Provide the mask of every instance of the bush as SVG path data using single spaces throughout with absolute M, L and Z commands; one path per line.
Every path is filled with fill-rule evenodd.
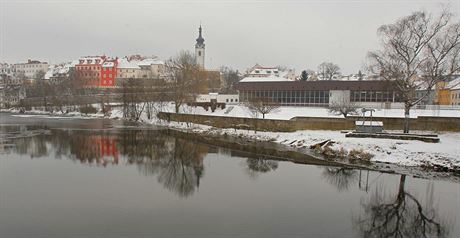
M 362 149 L 351 149 L 348 155 L 350 159 L 357 159 L 370 161 L 369 160 L 374 157 L 374 155 L 367 152 Z
M 86 106 L 81 106 L 80 108 L 80 112 L 86 114 L 93 114 L 97 113 L 97 109 L 95 108 L 91 105 L 84 105 Z

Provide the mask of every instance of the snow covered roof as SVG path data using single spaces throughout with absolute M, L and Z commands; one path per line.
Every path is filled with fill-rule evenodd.
M 62 64 L 49 66 L 48 70 L 45 74 L 44 79 L 49 79 L 54 76 L 66 74 L 70 73 L 69 72 L 71 67 L 76 67 L 74 66 L 80 62 L 77 60 L 73 60 L 75 61 L 64 63 Z
M 447 88 L 451 89 L 452 90 L 456 90 L 460 89 L 460 77 L 457 78 L 453 80 L 448 83 Z
M 118 59 L 118 64 L 117 68 L 122 69 L 140 69 L 140 67 L 138 65 L 139 61 L 135 60 L 128 61 L 128 59 L 124 58 L 120 59 Z
M 110 61 L 109 62 L 105 62 L 102 64 L 102 68 L 103 66 L 104 68 L 107 67 L 114 67 L 115 63 Z
M 239 81 L 240 82 L 279 82 L 294 81 L 292 80 L 287 78 L 274 76 L 275 75 L 271 75 L 267 77 L 246 77 Z
M 274 67 L 269 67 L 271 68 L 256 68 L 249 72 L 249 75 L 264 75 L 279 74 L 280 70 L 279 69 Z
M 143 66 L 158 65 L 162 65 L 165 63 L 157 58 L 148 58 L 146 59 L 141 60 L 138 64 L 138 66 Z
M 53 76 L 54 68 L 54 66 L 50 66 L 44 76 L 44 79 L 48 80 L 49 79 Z
M 88 56 L 80 58 L 78 64 L 91 64 L 89 65 L 96 64 L 102 64 L 105 58 L 105 56 Z

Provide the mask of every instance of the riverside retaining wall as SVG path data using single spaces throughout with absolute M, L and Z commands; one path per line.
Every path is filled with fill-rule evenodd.
M 355 121 L 363 119 L 358 117 L 338 118 L 316 117 L 295 117 L 288 120 L 259 119 L 251 118 L 228 117 L 190 114 L 178 114 L 174 113 L 160 112 L 158 116 L 164 120 L 182 122 L 188 122 L 207 125 L 220 128 L 234 128 L 236 127 L 241 129 L 245 128 L 253 130 L 255 128 L 261 131 L 290 132 L 298 130 L 350 130 L 355 129 Z M 410 119 L 410 130 L 443 131 L 460 132 L 460 118 L 454 117 L 431 117 L 422 116 Z M 372 119 L 376 121 L 382 121 L 385 130 L 403 130 L 404 118 L 379 117 Z

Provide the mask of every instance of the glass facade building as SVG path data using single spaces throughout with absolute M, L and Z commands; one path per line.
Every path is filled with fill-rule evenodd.
M 286 106 L 299 106 L 326 107 L 335 100 L 334 97 L 345 98 L 352 102 L 361 103 L 387 103 L 402 102 L 402 99 L 395 86 L 390 81 L 335 81 L 331 80 L 319 81 L 286 81 L 274 82 L 266 81 L 254 82 L 256 81 L 246 82 L 242 80 L 235 86 L 239 93 L 240 102 L 247 102 L 253 99 L 261 99 L 281 105 Z

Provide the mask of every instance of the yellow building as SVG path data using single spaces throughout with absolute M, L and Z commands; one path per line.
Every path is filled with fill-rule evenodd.
M 436 93 L 435 99 L 435 103 L 438 105 L 450 105 L 450 100 L 451 98 L 450 93 L 450 89 L 448 89 L 448 83 L 446 82 L 438 82 L 435 87 Z
M 450 105 L 455 106 L 460 106 L 460 78 L 457 78 L 449 83 L 450 97 L 451 95 Z
M 440 82 L 436 84 L 436 103 L 439 105 L 460 105 L 460 97 L 459 93 L 460 83 L 460 77 L 449 82 Z

